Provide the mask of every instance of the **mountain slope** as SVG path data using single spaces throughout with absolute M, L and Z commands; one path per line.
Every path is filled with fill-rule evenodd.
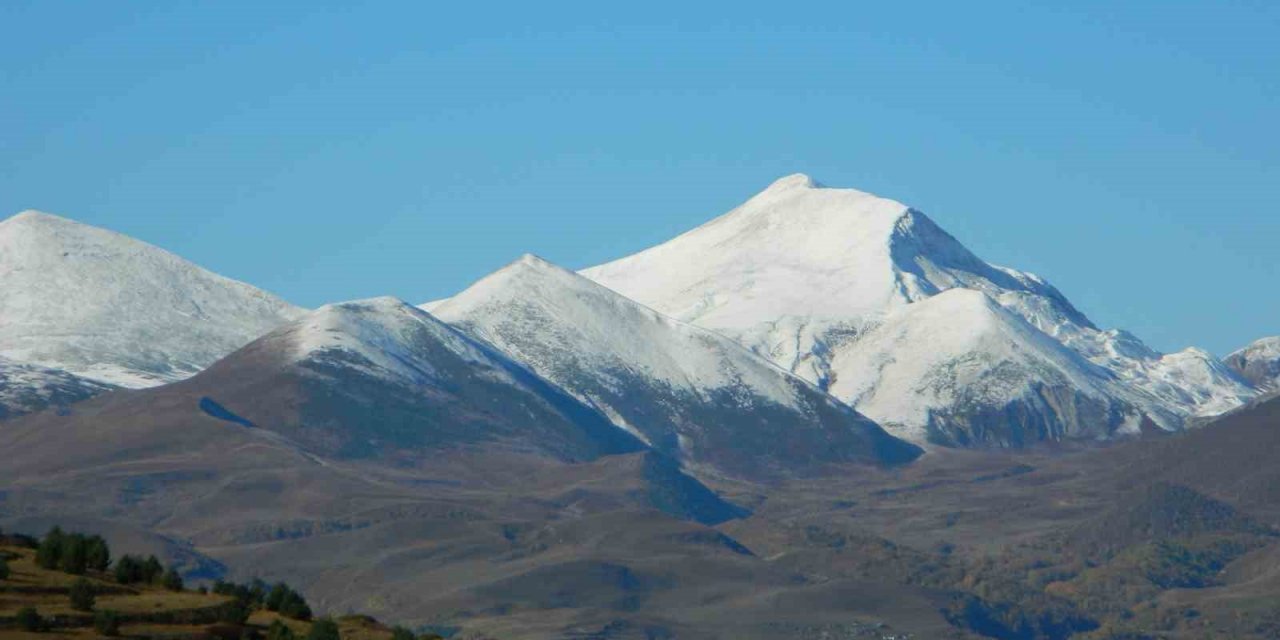
M 832 370 L 839 373 L 830 386 L 834 395 L 852 400 L 860 410 L 900 435 L 914 441 L 930 441 L 954 445 L 991 444 L 1017 447 L 1037 441 L 1071 438 L 1104 438 L 1117 432 L 1137 433 L 1144 415 L 1141 409 L 1124 399 L 1125 393 L 1114 385 L 1105 371 L 1065 348 L 983 294 L 969 289 L 952 289 L 889 313 L 880 323 L 860 334 L 850 346 L 833 355 Z
M 109 385 L 82 378 L 63 371 L 17 362 L 0 357 L 0 420 L 38 411 L 50 407 L 64 407 L 112 389 Z
M 218 276 L 163 250 L 116 233 L 29 210 L 0 222 L 0 354 L 19 361 L 60 369 L 96 381 L 127 387 L 151 386 L 187 377 L 300 313 L 300 309 L 248 285 Z
M 895 440 L 857 413 L 722 336 L 665 317 L 580 276 L 533 256 L 525 256 L 434 308 L 436 316 L 489 343 L 609 416 L 613 421 L 661 451 L 691 462 L 708 464 L 737 473 L 759 474 L 768 470 L 798 470 L 823 463 L 849 461 L 897 463 L 919 455 L 915 447 Z
M 922 213 L 896 202 L 854 190 L 825 188 L 803 175 L 784 177 L 733 211 L 656 247 L 582 272 L 586 277 L 664 313 L 735 338 L 753 350 L 848 401 L 856 399 L 836 389 L 875 387 L 874 372 L 840 370 L 840 362 L 861 362 L 873 356 L 857 356 L 859 336 L 899 317 L 895 312 L 951 289 L 967 289 L 982 293 L 1071 351 L 1105 370 L 1103 377 L 1114 377 L 1135 390 L 1121 401 L 1140 407 L 1158 426 L 1177 430 L 1188 416 L 1218 413 L 1250 399 L 1255 391 L 1208 354 L 1195 349 L 1162 357 L 1125 332 L 1101 331 L 1057 290 L 1038 276 L 984 263 Z M 912 391 L 885 387 L 881 393 L 903 393 L 902 403 Z M 909 427 L 919 434 L 926 425 L 918 416 Z M 972 407 L 981 414 L 993 407 Z
M 1226 365 L 1260 389 L 1272 390 L 1280 389 L 1280 336 L 1260 339 L 1229 355 L 1224 360 Z
M 592 459 L 600 455 L 641 450 L 643 445 L 596 413 L 499 353 L 394 297 L 327 305 L 260 338 L 191 379 L 187 388 L 199 390 L 208 401 L 208 410 L 268 428 L 306 446 L 309 451 L 340 458 L 400 455 L 416 460 L 424 451 L 466 447 L 494 447 L 573 460 Z

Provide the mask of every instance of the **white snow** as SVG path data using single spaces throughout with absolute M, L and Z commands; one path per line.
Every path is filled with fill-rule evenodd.
M 783 406 L 796 406 L 796 390 L 790 375 L 723 336 L 669 318 L 536 256 L 526 255 L 506 267 L 486 277 L 455 297 L 435 306 L 434 315 L 495 346 L 544 377 L 577 394 L 572 377 L 586 375 L 614 391 L 623 393 L 629 376 L 637 376 L 705 398 L 706 391 L 724 388 L 748 388 L 755 396 Z M 579 398 L 598 403 L 598 398 Z
M 1010 356 L 1008 340 L 994 339 L 990 313 L 963 313 L 965 309 L 910 309 L 954 288 L 983 294 L 1029 324 L 1036 336 L 1023 335 L 1018 348 L 1038 363 L 1058 362 L 1063 346 L 1097 367 L 1050 367 L 1086 389 L 1118 396 L 1143 408 L 1159 426 L 1178 429 L 1184 417 L 1217 413 L 1248 400 L 1256 391 L 1231 374 L 1221 362 L 1201 350 L 1160 355 L 1126 332 L 1099 330 L 1052 286 L 1037 276 L 984 262 L 922 214 L 903 204 L 856 190 L 826 188 L 799 174 L 782 178 L 734 210 L 654 248 L 581 272 L 587 277 L 665 314 L 730 336 L 796 374 L 818 384 L 870 416 L 904 421 L 911 429 L 920 429 L 924 408 L 947 403 L 945 392 L 926 399 L 919 394 L 943 361 L 975 360 L 998 363 Z M 1038 366 L 1018 369 L 1028 384 L 1049 371 Z M 957 334 L 955 324 L 974 323 L 971 336 Z M 977 384 L 958 370 L 955 383 Z
M 26 362 L 64 370 L 83 377 L 125 387 L 142 387 L 162 384 L 190 376 L 234 350 L 300 314 L 301 310 L 254 287 L 216 275 L 161 249 L 123 235 L 40 212 L 27 211 L 0 222 L 0 355 Z
M 110 390 L 111 386 L 72 375 L 64 371 L 14 361 L 0 356 L 0 415 L 24 413 L 42 409 L 61 398 L 73 401 Z
M 514 383 L 505 365 L 456 330 L 421 310 L 393 297 L 380 297 L 327 305 L 307 314 L 282 331 L 293 342 L 294 360 L 325 359 L 344 352 L 358 357 L 342 359 L 344 366 L 363 368 L 366 373 L 397 382 L 420 385 L 438 382 L 442 377 L 433 365 L 430 350 L 443 347 L 490 377 Z

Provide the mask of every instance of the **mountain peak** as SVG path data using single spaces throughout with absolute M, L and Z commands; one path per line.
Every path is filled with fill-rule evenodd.
M 775 191 L 789 189 L 801 188 L 808 189 L 823 188 L 823 186 L 808 175 L 803 173 L 795 173 L 780 178 L 771 183 L 765 191 Z
M 65 370 L 87 378 L 119 386 L 144 387 L 185 378 L 299 313 L 299 309 L 254 287 L 217 275 L 162 249 L 123 234 L 30 209 L 0 222 L 0 279 L 6 284 L 0 295 L 0 354 L 17 360 Z

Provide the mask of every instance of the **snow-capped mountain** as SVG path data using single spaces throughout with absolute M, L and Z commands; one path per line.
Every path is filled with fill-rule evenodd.
M 608 420 L 487 345 L 481 344 L 423 311 L 392 297 L 327 305 L 269 333 L 176 387 L 208 397 L 210 413 L 276 431 L 324 455 L 353 458 L 474 445 L 496 445 L 517 451 L 533 451 L 573 460 L 644 449 L 638 440 L 613 426 Z
M 907 439 L 965 445 L 980 442 L 1010 446 L 1069 437 L 1105 437 L 1117 431 L 1137 433 L 1142 421 L 1143 411 L 1128 401 L 1104 371 L 1056 342 L 978 290 L 956 288 L 893 310 L 859 336 L 855 348 L 842 349 L 833 354 L 831 368 L 839 373 L 832 382 L 830 391 L 872 415 L 882 416 L 887 426 Z
M 1245 347 L 1230 354 L 1224 360 L 1229 367 L 1258 388 L 1266 390 L 1280 390 L 1280 336 L 1258 339 Z
M 0 356 L 0 420 L 54 407 L 64 407 L 112 389 L 109 385 L 79 377 L 63 371 L 13 361 Z
M 800 174 L 780 179 L 733 211 L 656 247 L 582 272 L 586 276 L 657 311 L 724 334 L 849 402 L 868 416 L 914 438 L 949 430 L 958 416 L 987 420 L 997 414 L 1053 437 L 1135 429 L 1135 409 L 1165 429 L 1179 429 L 1185 417 L 1221 412 L 1249 399 L 1256 392 L 1210 355 L 1197 349 L 1162 356 L 1126 332 L 1100 330 L 1053 286 L 1037 276 L 982 261 L 923 214 L 900 203 L 855 190 L 826 188 Z M 1087 398 L 1106 396 L 1107 425 L 1085 427 L 1080 405 L 1026 395 L 1032 389 L 1062 388 L 1064 380 Z M 984 295 L 1043 335 L 1027 334 L 1024 327 L 1008 327 L 1011 317 L 972 297 L 955 300 L 958 317 L 912 307 L 952 289 L 966 289 Z M 997 438 L 998 429 L 988 437 L 975 431 L 943 440 Z M 983 327 L 961 336 L 953 326 L 971 322 Z M 937 336 L 948 336 L 943 358 L 933 343 Z M 1075 365 L 1067 366 L 1061 346 L 1078 356 Z M 990 338 L 994 336 L 1021 336 L 1017 341 Z M 1091 399 L 1088 411 L 1102 411 Z
M 771 467 L 798 471 L 808 465 L 846 461 L 901 463 L 918 455 L 917 448 L 892 438 L 872 422 L 808 384 L 721 335 L 669 318 L 576 274 L 528 254 L 448 300 L 430 305 L 435 316 L 490 344 L 603 413 L 618 425 L 657 449 L 694 465 L 703 464 L 739 473 L 761 473 Z
M 124 387 L 146 387 L 185 378 L 301 313 L 300 309 L 251 286 L 213 274 L 170 253 L 126 236 L 44 213 L 27 211 L 0 222 L 0 354 L 18 361 L 63 370 L 87 379 Z

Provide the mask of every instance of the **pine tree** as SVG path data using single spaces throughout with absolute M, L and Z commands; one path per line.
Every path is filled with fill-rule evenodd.
M 102 572 L 107 570 L 110 564 L 111 560 L 109 547 L 105 539 L 98 535 L 93 535 L 86 539 L 86 556 L 88 567 L 96 571 Z
M 163 581 L 163 586 L 170 591 L 182 591 L 184 586 L 181 576 L 175 569 L 171 568 L 164 574 Z
M 150 555 L 143 563 L 141 577 L 143 582 L 150 583 L 154 583 L 162 577 L 164 572 L 163 566 L 155 555 Z
M 142 581 L 143 571 L 143 563 L 136 556 L 124 555 L 116 562 L 115 571 L 115 578 L 118 583 L 126 585 L 137 583 Z
M 55 570 L 59 568 L 63 544 L 64 534 L 60 528 L 55 525 L 42 539 L 37 549 L 36 561 L 39 566 L 47 570 Z
M 65 572 L 75 575 L 81 575 L 85 573 L 88 567 L 88 545 L 86 537 L 77 533 L 64 535 L 59 561 L 60 568 Z
M 278 619 L 272 622 L 267 631 L 266 640 L 296 640 L 295 632 Z

